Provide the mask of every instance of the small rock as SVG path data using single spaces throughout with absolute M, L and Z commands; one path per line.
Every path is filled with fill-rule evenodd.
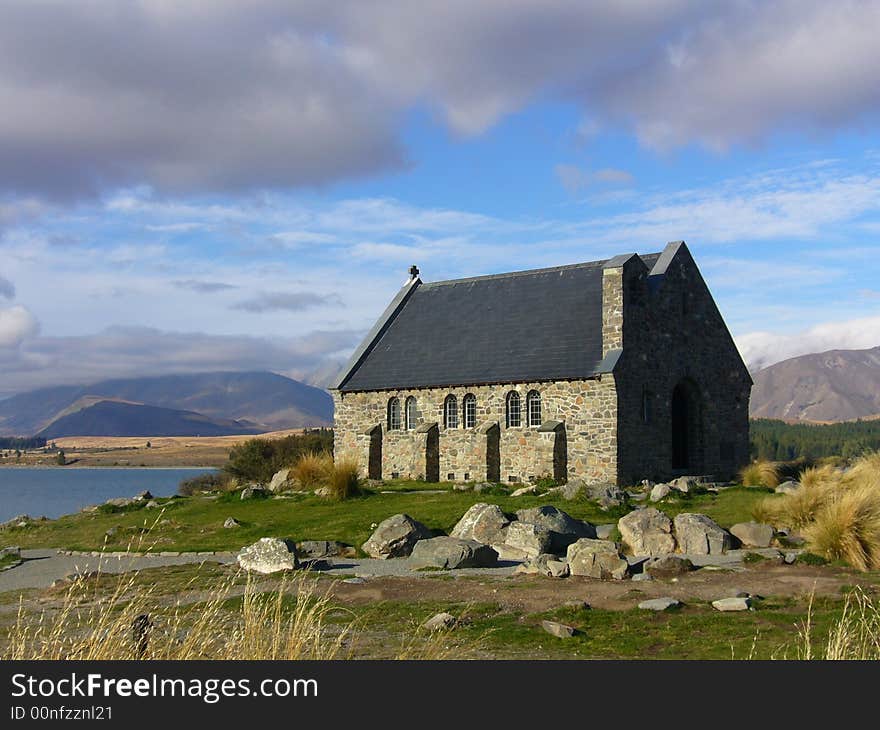
M 431 537 L 431 532 L 427 527 L 405 514 L 397 514 L 388 518 L 379 524 L 369 539 L 363 544 L 362 548 L 370 557 L 384 559 L 410 556 L 417 542 Z
M 153 499 L 153 495 L 147 490 L 145 490 L 135 495 L 133 499 L 136 501 L 148 501 Z
M 747 597 L 730 597 L 721 599 L 712 602 L 712 606 L 717 610 L 723 612 L 742 611 L 749 610 L 751 606 L 751 600 Z
M 668 484 L 662 483 L 654 486 L 650 492 L 650 501 L 655 502 L 659 501 L 667 496 L 671 492 L 671 488 Z
M 313 491 L 314 495 L 321 498 L 328 498 L 332 496 L 332 490 L 328 487 L 321 487 Z
M 586 487 L 585 483 L 581 480 L 571 480 L 559 488 L 559 493 L 562 498 L 566 500 L 573 500 L 585 493 Z
M 661 612 L 671 609 L 680 607 L 681 603 L 676 599 L 668 597 L 662 597 L 643 601 L 638 604 L 639 609 Z
M 126 507 L 134 504 L 136 500 L 131 498 L 123 497 L 118 498 L 113 498 L 106 500 L 105 504 L 112 506 L 121 507 Z
M 542 628 L 548 633 L 556 637 L 565 639 L 573 637 L 576 632 L 576 628 L 561 623 L 547 620 L 543 620 L 541 623 Z
M 301 488 L 301 483 L 292 474 L 290 468 L 284 468 L 275 473 L 267 486 L 267 490 L 272 493 L 277 494 L 283 492 L 296 490 Z
M 517 489 L 511 493 L 510 497 L 516 497 L 535 494 L 537 490 L 537 485 L 529 485 Z
M 609 540 L 617 529 L 617 524 L 604 524 L 595 526 L 596 538 L 602 540 Z
M 577 610 L 588 610 L 591 608 L 589 603 L 585 601 L 577 599 L 574 599 L 563 602 L 563 607 L 572 609 Z
M 119 526 L 113 526 L 104 532 L 106 538 L 111 539 L 115 537 L 119 532 L 120 529 Z
M 240 498 L 242 500 L 246 500 L 254 498 L 264 497 L 268 495 L 268 493 L 262 486 L 256 485 L 251 485 L 242 490 Z
M 457 619 L 452 615 L 446 612 L 442 612 L 436 614 L 427 620 L 422 624 L 422 628 L 428 631 L 448 630 L 454 628 L 457 623 Z
M 778 485 L 775 489 L 775 493 L 789 495 L 798 492 L 801 487 L 800 482 L 789 480 Z
M 362 584 L 366 582 L 365 578 L 359 577 L 353 577 L 351 578 L 343 579 L 342 583 L 351 584 Z
M 155 500 L 150 500 L 146 503 L 145 508 L 150 509 L 154 509 L 160 507 L 160 504 Z
M 698 487 L 702 481 L 699 477 L 689 476 L 683 476 L 673 480 L 670 484 L 671 488 L 686 494 Z
M 550 577 L 559 578 L 563 578 L 569 576 L 569 567 L 567 562 L 559 560 L 551 560 L 547 562 L 547 566 Z
M 237 557 L 238 565 L 245 570 L 265 574 L 296 569 L 299 565 L 294 545 L 290 541 L 268 537 L 261 539 L 252 545 L 242 548 Z
M 224 521 L 223 526 L 225 528 L 234 528 L 239 527 L 241 523 L 234 518 L 230 517 Z
M 797 560 L 798 554 L 797 552 L 786 552 L 784 555 L 783 560 L 785 564 L 790 565 L 794 564 Z
M 495 485 L 487 482 L 479 483 L 474 485 L 473 490 L 474 492 L 479 493 L 493 489 Z
M 473 486 L 469 484 L 465 483 L 457 483 L 453 485 L 453 490 L 459 492 L 468 492 L 473 490 Z M 437 616 L 442 615 L 441 613 Z
M 666 555 L 651 559 L 644 563 L 643 572 L 648 574 L 655 578 L 669 578 L 687 573 L 694 570 L 694 564 L 688 559 L 678 555 Z
M 17 546 L 11 546 L 0 549 L 0 557 L 6 557 L 11 556 L 16 557 L 20 557 L 21 548 Z
M 774 537 L 774 528 L 768 524 L 752 522 L 740 523 L 733 525 L 730 529 L 730 533 L 740 541 L 743 546 L 765 548 L 769 547 Z
M 631 576 L 631 580 L 635 582 L 652 581 L 653 577 L 648 573 L 637 573 Z

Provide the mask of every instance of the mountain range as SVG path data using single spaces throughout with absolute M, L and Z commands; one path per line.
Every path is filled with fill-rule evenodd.
M 767 418 L 798 422 L 833 422 L 880 417 L 880 346 L 865 350 L 832 350 L 827 352 L 805 355 L 785 360 L 753 373 L 754 386 L 751 393 L 750 414 L 753 418 Z
M 22 393 L 0 401 L 0 435 L 43 435 L 49 438 L 91 435 L 114 436 L 227 435 L 305 427 L 331 425 L 333 415 L 332 399 L 326 391 L 277 374 L 266 372 L 217 372 L 109 380 L 84 386 L 59 386 Z

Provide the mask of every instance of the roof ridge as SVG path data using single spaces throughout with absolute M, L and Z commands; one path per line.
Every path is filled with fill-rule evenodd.
M 549 267 L 531 269 L 455 279 L 450 279 L 433 282 L 422 282 L 421 288 L 431 287 L 496 279 L 544 273 L 549 273 L 586 268 L 600 268 L 614 257 L 606 259 Z M 635 254 L 641 256 L 660 256 L 660 251 L 646 254 Z

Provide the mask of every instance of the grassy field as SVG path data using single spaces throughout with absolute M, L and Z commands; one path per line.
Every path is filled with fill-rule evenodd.
M 55 445 L 64 451 L 69 465 L 62 468 L 109 466 L 128 467 L 163 467 L 186 466 L 220 467 L 227 462 L 229 451 L 232 447 L 254 437 L 237 435 L 212 437 L 68 437 L 54 440 Z M 19 460 L 11 456 L 0 461 L 0 466 L 56 466 L 57 453 L 37 449 L 24 452 Z M 275 439 L 302 432 L 298 429 L 259 434 L 260 439 Z
M 395 601 L 383 598 L 394 578 L 347 586 L 337 577 L 315 575 L 302 578 L 311 584 L 311 595 L 328 601 L 323 632 L 328 639 L 346 632 L 348 637 L 338 658 L 646 659 L 741 659 L 802 658 L 807 644 L 803 633 L 809 621 L 809 641 L 814 657 L 824 654 L 831 626 L 840 619 L 849 587 L 834 595 L 816 596 L 802 595 L 758 600 L 754 611 L 727 615 L 713 610 L 707 601 L 691 597 L 680 610 L 658 613 L 636 609 L 641 591 L 634 589 L 625 606 L 617 610 L 565 606 L 563 598 L 546 589 L 549 580 L 429 577 L 410 579 L 419 583 L 418 597 Z M 137 612 L 147 608 L 159 631 L 174 611 L 193 618 L 217 610 L 216 586 L 224 586 L 218 622 L 234 628 L 248 587 L 258 595 L 270 596 L 281 589 L 283 610 L 287 616 L 295 614 L 302 583 L 283 583 L 274 578 L 256 578 L 256 584 L 230 567 L 207 564 L 145 570 L 127 577 L 102 575 L 75 589 L 83 605 L 101 605 L 114 601 L 113 612 L 125 612 L 129 596 L 149 596 L 149 604 L 138 605 Z M 67 600 L 67 588 L 30 591 L 20 597 L 25 613 L 34 618 Z M 418 627 L 440 610 L 452 613 L 460 622 L 455 630 L 431 638 Z M 562 622 L 578 629 L 573 638 L 561 639 L 549 635 L 540 627 L 543 619 Z M 482 587 L 479 600 L 444 600 L 440 597 L 451 583 L 458 587 L 458 596 L 468 595 L 473 588 Z M 0 655 L 15 620 L 14 611 L 0 612 Z M 19 596 L 0 595 L 0 606 L 18 604 Z M 583 578 L 578 585 L 587 597 L 595 583 Z M 871 594 L 878 578 L 875 574 L 867 590 Z M 529 594 L 541 590 L 541 601 Z M 493 601 L 482 598 L 492 589 Z
M 507 512 L 547 504 L 554 504 L 575 517 L 597 524 L 615 523 L 627 509 L 601 511 L 594 502 L 583 500 L 567 501 L 552 497 L 528 496 L 514 498 L 506 495 L 453 491 L 449 483 L 431 484 L 399 481 L 383 485 L 382 490 L 390 493 L 367 491 L 363 495 L 341 503 L 319 498 L 309 493 L 286 495 L 276 498 L 241 500 L 238 493 L 173 498 L 160 501 L 160 509 L 146 509 L 142 505 L 121 509 L 104 506 L 94 513 L 81 513 L 26 527 L 7 530 L 5 540 L 23 547 L 52 547 L 81 550 L 124 550 L 132 541 L 144 540 L 141 550 L 172 551 L 236 550 L 267 535 L 295 539 L 336 540 L 359 547 L 371 534 L 373 525 L 396 513 L 406 513 L 436 531 L 448 532 L 471 505 L 478 502 L 495 503 Z M 770 491 L 762 488 L 732 488 L 716 494 L 704 494 L 672 499 L 659 506 L 671 516 L 686 511 L 706 513 L 724 527 L 750 519 L 752 506 Z M 234 517 L 243 526 L 233 529 L 223 528 L 224 520 Z M 109 539 L 104 536 L 112 528 L 117 528 Z

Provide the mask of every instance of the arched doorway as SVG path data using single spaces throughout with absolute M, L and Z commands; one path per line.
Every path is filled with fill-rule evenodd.
M 699 390 L 691 380 L 683 380 L 674 387 L 671 402 L 671 443 L 672 469 L 676 471 L 691 470 L 695 471 L 702 468 L 702 425 Z

